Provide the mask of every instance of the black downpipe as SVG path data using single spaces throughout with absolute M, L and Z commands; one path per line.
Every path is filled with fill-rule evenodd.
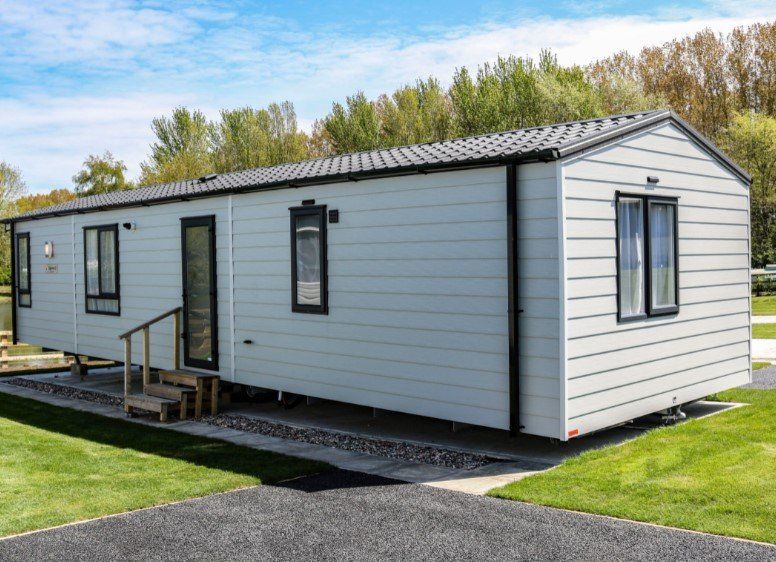
M 16 272 L 17 268 L 16 261 L 15 222 L 10 222 L 10 262 L 11 284 L 11 309 L 12 323 L 11 327 L 12 331 L 12 342 L 14 346 L 18 343 L 17 334 L 17 303 Z
M 517 316 L 519 312 L 517 308 L 518 298 L 518 241 L 517 164 L 508 164 L 507 169 L 506 185 L 507 213 L 508 271 L 508 314 L 509 336 L 509 414 L 510 436 L 516 436 L 520 431 L 521 427 L 519 423 L 519 390 L 518 329 Z

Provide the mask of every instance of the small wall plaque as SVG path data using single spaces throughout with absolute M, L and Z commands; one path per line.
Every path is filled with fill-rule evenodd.
M 333 209 L 328 211 L 328 222 L 331 223 L 338 223 L 339 221 L 339 212 L 337 209 Z
M 56 264 L 44 264 L 44 271 L 48 273 L 54 273 L 58 272 L 58 265 Z

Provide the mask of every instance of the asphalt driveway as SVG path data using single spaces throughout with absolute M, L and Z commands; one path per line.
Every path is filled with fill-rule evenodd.
M 262 486 L 7 539 L 0 542 L 0 560 L 158 560 L 181 559 L 241 560 L 258 559 L 324 559 L 333 560 L 390 559 L 459 559 L 688 560 L 705 559 L 776 560 L 776 548 L 748 542 L 662 528 L 459 493 L 352 472 L 337 470 L 295 481 L 283 486 Z

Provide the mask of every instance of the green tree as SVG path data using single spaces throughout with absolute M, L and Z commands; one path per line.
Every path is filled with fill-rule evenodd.
M 381 136 L 379 119 L 375 105 L 367 99 L 363 92 L 359 92 L 354 95 L 346 98 L 346 104 L 333 103 L 332 112 L 322 120 L 328 151 L 339 154 L 364 150 L 370 150 L 384 146 Z
M 723 131 L 720 141 L 721 146 L 736 162 L 747 170 L 753 178 L 750 192 L 752 253 L 752 267 L 761 267 L 768 263 L 776 263 L 776 117 L 753 112 L 735 113 L 731 124 Z
M 213 171 L 215 167 L 211 159 L 210 144 L 212 126 L 201 111 L 190 111 L 183 106 L 174 109 L 171 117 L 160 117 L 152 120 L 152 129 L 157 139 L 151 146 L 151 152 L 148 161 L 142 163 L 140 181 L 142 185 L 168 182 L 199 177 Z
M 255 109 L 248 107 L 220 111 L 220 121 L 213 126 L 211 132 L 211 145 L 213 162 L 217 172 L 226 172 L 301 160 L 309 157 L 309 140 L 306 134 L 298 130 L 295 111 L 291 102 L 271 103 L 267 109 Z
M 75 188 L 76 196 L 82 197 L 134 188 L 133 184 L 127 181 L 124 174 L 127 168 L 123 161 L 115 159 L 109 150 L 101 156 L 95 155 L 89 155 L 84 162 L 81 170 L 72 177 Z
M 72 191 L 68 189 L 54 189 L 47 193 L 42 193 L 26 195 L 19 198 L 16 202 L 16 213 L 22 214 L 37 209 L 64 203 L 72 200 L 76 198 L 76 194 Z
M 25 182 L 19 169 L 5 162 L 0 161 L 0 216 L 5 217 L 13 215 L 17 213 L 17 200 L 27 192 L 27 187 Z M 0 237 L 0 283 L 7 284 L 10 282 L 10 237 L 6 235 Z
M 386 146 L 397 146 L 442 140 L 453 136 L 452 107 L 448 95 L 437 80 L 431 77 L 426 80 L 418 80 L 414 85 L 401 87 L 390 96 L 382 94 L 375 103 L 380 126 L 381 145 Z

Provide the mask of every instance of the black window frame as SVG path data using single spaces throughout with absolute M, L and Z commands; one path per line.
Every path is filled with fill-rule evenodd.
M 120 265 L 119 231 L 118 224 L 83 226 L 83 257 L 85 300 L 85 309 L 86 313 L 91 314 L 114 316 L 120 316 L 121 312 L 120 289 L 120 280 L 119 263 Z M 116 291 L 113 293 L 103 293 L 102 288 L 102 269 L 101 265 L 102 261 L 100 239 L 100 232 L 104 231 L 113 232 L 115 239 L 115 254 L 114 261 L 115 283 Z M 88 260 L 87 251 L 87 232 L 91 230 L 97 230 L 97 247 L 98 294 L 89 294 L 88 287 L 88 281 L 87 264 Z M 117 304 L 117 312 L 92 310 L 89 307 L 89 299 L 104 300 L 115 300 Z
M 16 246 L 16 278 L 17 306 L 24 308 L 32 308 L 31 274 L 31 270 L 30 235 L 29 231 L 24 233 L 17 233 L 15 242 Z M 19 241 L 26 238 L 27 242 L 26 261 L 27 259 L 27 289 L 22 289 L 20 281 L 21 279 L 21 264 L 19 248 Z M 29 296 L 29 304 L 22 304 L 20 297 L 23 295 Z
M 679 197 L 672 197 L 616 191 L 615 200 L 615 234 L 616 256 L 616 282 L 617 286 L 616 297 L 618 323 L 624 323 L 638 321 L 653 317 L 670 316 L 678 314 L 680 308 L 679 291 L 679 262 L 678 233 Z M 644 271 L 643 288 L 645 301 L 644 314 L 623 317 L 621 308 L 620 259 L 620 208 L 619 203 L 621 198 L 642 200 L 642 217 L 644 228 Z M 652 247 L 650 217 L 650 207 L 654 203 L 674 205 L 674 229 L 673 233 L 674 255 L 674 278 L 675 306 L 654 307 L 652 300 Z
M 328 286 L 327 229 L 327 205 L 305 205 L 290 208 L 291 258 L 291 286 L 292 312 L 328 315 Z M 303 216 L 318 216 L 320 223 L 320 235 L 321 241 L 319 255 L 321 267 L 321 301 L 320 305 L 299 304 L 297 300 L 297 279 L 296 222 L 297 218 Z

